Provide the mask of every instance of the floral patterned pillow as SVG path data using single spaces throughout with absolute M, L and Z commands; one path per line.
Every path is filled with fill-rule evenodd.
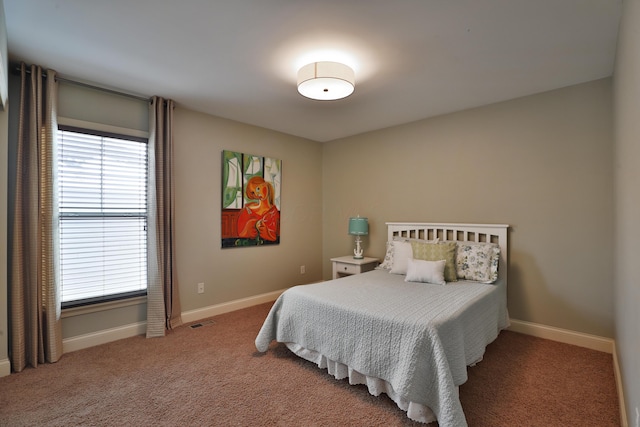
M 391 269 L 393 265 L 393 261 L 394 251 L 393 241 L 387 241 L 386 244 L 386 251 L 385 256 L 383 262 L 376 267 L 376 269 L 390 270 Z
M 470 242 L 457 242 L 456 263 L 456 272 L 459 279 L 471 280 L 483 283 L 492 283 L 496 281 L 498 277 L 498 266 L 500 253 L 500 249 L 498 245 L 492 243 Z

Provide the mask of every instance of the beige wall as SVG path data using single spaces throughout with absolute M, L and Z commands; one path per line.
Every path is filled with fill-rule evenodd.
M 622 375 L 627 418 L 630 426 L 637 426 L 640 421 L 640 277 L 637 273 L 640 252 L 637 246 L 640 239 L 640 193 L 638 189 L 640 182 L 640 108 L 640 1 L 636 0 L 623 1 L 623 15 L 619 35 L 614 77 L 615 146 L 615 226 L 615 290 L 616 326 L 615 335 L 618 358 Z
M 116 95 L 112 93 L 62 81 L 59 85 L 58 98 L 58 113 L 59 117 L 121 128 L 148 132 L 149 124 L 149 102 L 132 97 Z
M 385 221 L 424 221 L 510 224 L 509 310 L 512 318 L 607 337 L 613 337 L 612 266 L 613 226 L 611 79 L 593 82 L 325 143 L 323 151 L 324 277 L 330 278 L 329 258 L 351 253 L 353 241 L 346 233 L 348 216 L 357 214 L 369 217 L 371 231 L 365 243 L 365 255 L 384 256 L 386 234 Z
M 175 112 L 176 216 L 177 265 L 183 312 L 273 291 L 299 284 L 319 280 L 322 274 L 322 165 L 322 144 L 296 137 L 183 109 L 177 108 Z M 221 249 L 220 222 L 221 198 L 221 154 L 224 149 L 282 159 L 281 243 L 277 246 Z M 205 294 L 198 294 L 196 290 L 198 282 L 205 282 Z M 306 274 L 300 274 L 300 265 L 306 265 Z

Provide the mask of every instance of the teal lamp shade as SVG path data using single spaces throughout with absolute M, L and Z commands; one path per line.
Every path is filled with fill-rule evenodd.
M 368 219 L 363 217 L 353 217 L 349 219 L 349 235 L 368 235 Z
M 368 219 L 363 217 L 351 217 L 349 220 L 349 235 L 356 235 L 355 244 L 356 242 L 356 247 L 354 251 L 354 259 L 363 259 L 363 251 L 361 245 L 361 235 L 368 235 Z

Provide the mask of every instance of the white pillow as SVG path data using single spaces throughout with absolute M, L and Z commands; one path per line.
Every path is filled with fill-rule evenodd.
M 405 282 L 418 282 L 431 283 L 441 285 L 445 285 L 446 283 L 444 276 L 444 270 L 446 262 L 445 260 L 434 261 L 418 260 L 409 257 Z
M 410 242 L 398 241 L 394 241 L 393 244 L 394 248 L 393 263 L 391 268 L 390 273 L 395 274 L 401 274 L 403 275 L 407 273 L 407 263 L 408 259 L 413 257 L 413 253 L 412 246 Z

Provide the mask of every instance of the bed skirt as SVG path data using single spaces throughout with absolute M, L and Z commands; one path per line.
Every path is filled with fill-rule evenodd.
M 325 369 L 338 380 L 348 378 L 351 385 L 366 385 L 370 394 L 374 396 L 378 396 L 382 393 L 387 394 L 396 404 L 401 409 L 407 413 L 408 418 L 415 421 L 423 423 L 429 423 L 437 421 L 435 414 L 428 406 L 409 401 L 397 395 L 390 384 L 386 381 L 379 378 L 371 377 L 363 374 L 342 363 L 334 361 L 328 358 L 316 351 L 307 349 L 295 343 L 285 343 L 288 349 L 298 356 L 317 365 L 320 369 Z

